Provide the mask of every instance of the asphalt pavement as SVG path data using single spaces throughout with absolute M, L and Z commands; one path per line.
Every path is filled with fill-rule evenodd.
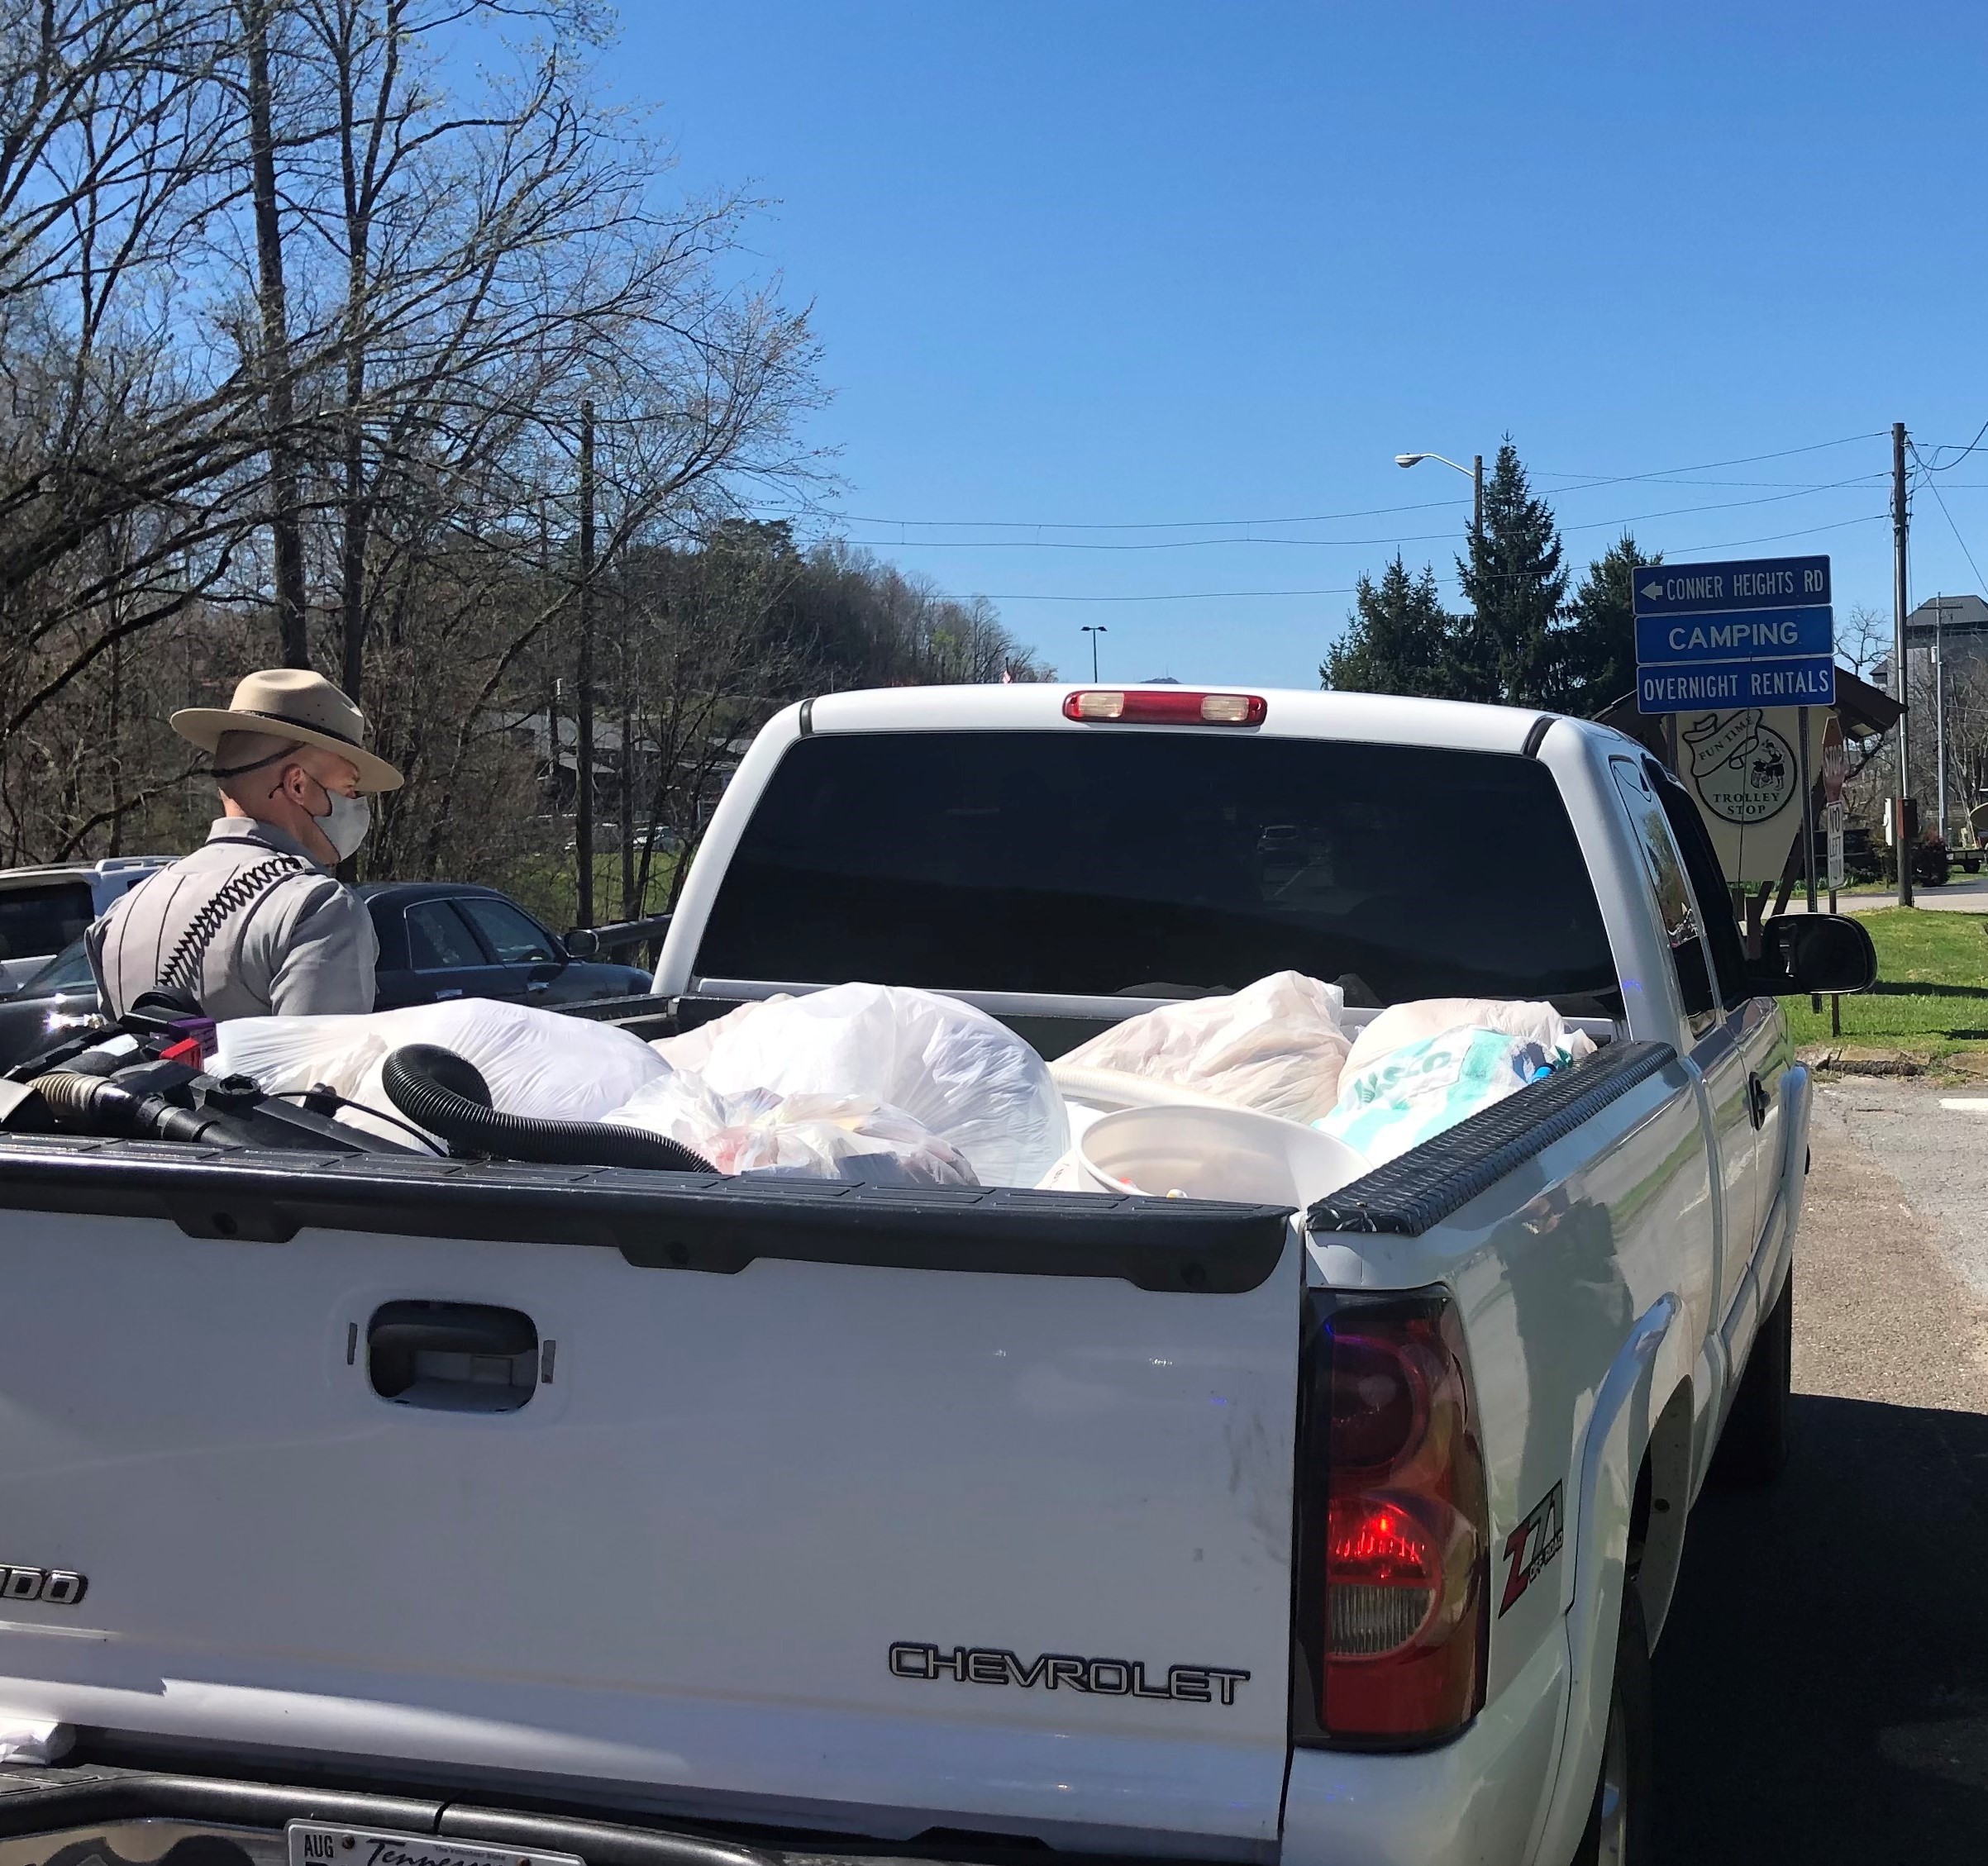
M 1660 1859 L 1676 1866 L 1957 1860 L 1988 1856 L 1988 1095 L 1891 1082 L 1852 1081 L 1818 1091 L 1807 1209 L 1796 1251 L 1794 1431 L 1788 1469 L 1768 1492 L 1705 1493 L 1693 1515 L 1677 1597 L 1655 1661 Z
M 1914 889 L 1914 903 L 1927 909 L 1988 914 L 1988 874 L 1968 874 L 1956 866 L 1947 883 L 1937 887 L 1919 887 Z M 1896 904 L 1895 892 L 1876 897 L 1857 896 L 1852 911 L 1864 911 Z M 1839 895 L 1839 902 L 1852 898 Z
M 1919 907 L 1933 910 L 1988 915 L 1988 874 L 1968 875 L 1957 866 L 1949 882 L 1941 887 L 1915 887 L 1914 901 Z M 1838 893 L 1838 912 L 1857 913 L 1877 911 L 1898 904 L 1895 890 L 1876 893 Z M 1805 893 L 1798 886 L 1790 895 L 1790 907 L 1794 912 L 1805 912 Z M 1819 889 L 1819 909 L 1827 911 L 1827 889 Z

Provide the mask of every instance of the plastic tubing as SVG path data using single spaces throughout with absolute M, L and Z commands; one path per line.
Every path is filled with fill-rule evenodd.
M 608 1123 L 543 1119 L 502 1113 L 489 1105 L 487 1088 L 472 1064 L 451 1050 L 434 1045 L 412 1045 L 391 1051 L 382 1066 L 382 1082 L 389 1099 L 406 1118 L 446 1140 L 453 1150 L 527 1162 L 557 1164 L 581 1164 L 705 1173 L 717 1171 L 703 1156 L 666 1137 Z
M 157 1096 L 137 1094 L 112 1080 L 78 1072 L 53 1071 L 35 1078 L 32 1085 L 60 1125 L 81 1126 L 85 1131 L 121 1131 L 131 1135 L 187 1143 L 225 1141 L 236 1145 L 252 1144 L 254 1136 L 220 1116 L 179 1109 Z

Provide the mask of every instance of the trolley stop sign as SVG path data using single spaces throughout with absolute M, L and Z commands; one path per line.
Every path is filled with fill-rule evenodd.
M 1637 645 L 1638 711 L 1645 714 L 1714 712 L 1756 707 L 1829 707 L 1835 697 L 1830 559 L 1823 555 L 1720 563 L 1654 565 L 1635 572 L 1633 602 Z

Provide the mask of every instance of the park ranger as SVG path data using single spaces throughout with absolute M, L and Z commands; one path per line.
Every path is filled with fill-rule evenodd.
M 122 1016 L 143 993 L 162 989 L 188 997 L 215 1020 L 252 1016 L 369 1012 L 373 1008 L 377 941 L 365 906 L 332 871 L 361 845 L 371 821 L 368 794 L 399 788 L 401 774 L 365 748 L 365 716 L 339 688 L 312 671 L 284 669 L 250 674 L 239 683 L 227 709 L 186 708 L 171 715 L 173 730 L 210 754 L 224 810 L 202 846 L 128 892 L 88 930 L 88 949 L 109 1014 Z

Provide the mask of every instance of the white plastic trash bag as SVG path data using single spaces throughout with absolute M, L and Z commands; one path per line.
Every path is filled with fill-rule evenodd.
M 1067 1053 L 1057 1067 L 1106 1069 L 1167 1082 L 1269 1115 L 1310 1124 L 1331 1112 L 1338 1098 L 1341 1075 L 1352 1046 L 1342 1029 L 1342 990 L 1288 969 L 1266 977 L 1235 993 L 1170 1005 L 1132 1017 Z
M 1068 1145 L 1068 1126 L 1061 1097 L 1042 1058 L 1004 1024 L 963 1002 L 913 988 L 851 983 L 755 1006 L 689 1035 L 704 1039 L 701 1058 L 684 1038 L 657 1047 L 700 1062 L 702 1083 L 721 1098 L 765 1092 L 775 1102 L 813 1095 L 903 1115 L 961 1155 L 976 1182 L 984 1185 L 1032 1186 Z
M 20 1711 L 0 1718 L 0 1765 L 49 1765 L 61 1760 L 74 1745 L 74 1726 Z
M 1553 1064 L 1540 1045 L 1495 1030 L 1461 1026 L 1393 1049 L 1366 1068 L 1345 1073 L 1338 1106 L 1313 1126 L 1354 1148 L 1373 1165 L 1381 1164 L 1549 1073 Z
M 675 1071 L 689 1074 L 701 1074 L 708 1063 L 714 1047 L 736 1033 L 740 1025 L 773 1006 L 793 1002 L 794 993 L 779 993 L 764 1000 L 747 1001 L 719 1017 L 677 1036 L 650 1040 L 649 1047 Z
M 1594 1051 L 1595 1040 L 1568 1023 L 1548 1002 L 1453 997 L 1405 1001 L 1380 1012 L 1354 1038 L 1346 1068 L 1349 1074 L 1361 1072 L 1388 1052 L 1463 1026 L 1499 1032 L 1538 1045 L 1550 1059 L 1571 1062 Z
M 268 1093 L 300 1091 L 319 1083 L 388 1115 L 397 1115 L 380 1079 L 385 1059 L 393 1050 L 412 1044 L 435 1044 L 461 1055 L 483 1075 L 498 1112 L 548 1120 L 600 1120 L 665 1072 L 668 1066 L 639 1038 L 612 1026 L 499 1000 L 466 999 L 367 1014 L 227 1020 L 218 1026 L 216 1074 L 246 1073 Z M 382 1136 L 406 1141 L 405 1129 L 345 1108 L 337 1118 Z
M 859 1097 L 821 1094 L 780 1095 L 763 1088 L 725 1095 L 690 1073 L 668 1070 L 608 1117 L 610 1122 L 645 1129 L 688 1145 L 725 1174 L 785 1173 L 883 1184 L 972 1186 L 979 1183 L 958 1150 L 901 1110 Z

